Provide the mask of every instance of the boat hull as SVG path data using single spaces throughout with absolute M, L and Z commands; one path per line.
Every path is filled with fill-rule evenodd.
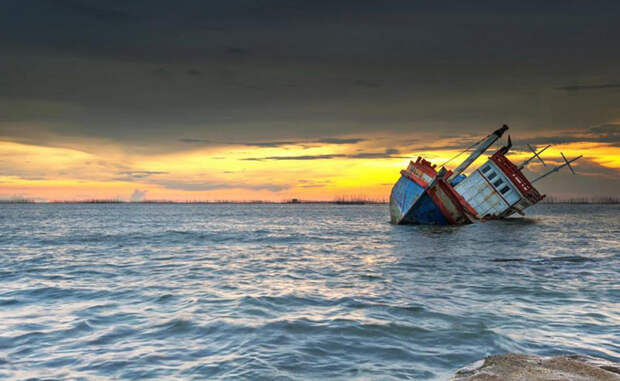
M 395 224 L 406 223 L 406 217 L 409 213 L 412 207 L 419 197 L 424 194 L 425 188 L 405 176 L 401 176 L 401 178 L 397 181 L 392 190 L 390 198 L 390 206 L 391 222 Z
M 439 225 L 459 225 L 471 222 L 465 211 L 456 197 L 452 188 L 441 179 L 434 180 L 429 186 L 424 186 L 406 176 L 402 176 L 393 187 L 390 199 L 390 210 L 392 223 L 397 224 L 416 224 Z

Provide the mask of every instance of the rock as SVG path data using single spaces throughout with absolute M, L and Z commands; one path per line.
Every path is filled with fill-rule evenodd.
M 620 381 L 620 365 L 606 360 L 585 356 L 567 356 L 545 357 L 517 354 L 507 354 L 490 356 L 457 371 L 450 381 L 576 381 Z

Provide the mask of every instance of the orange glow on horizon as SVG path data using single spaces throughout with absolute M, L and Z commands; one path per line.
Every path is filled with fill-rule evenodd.
M 161 154 L 133 154 L 119 150 L 115 153 L 100 154 L 95 151 L 48 147 L 0 141 L 0 156 L 5 164 L 5 170 L 0 176 L 0 198 L 19 196 L 51 201 L 62 200 L 113 199 L 127 200 L 135 189 L 146 192 L 146 199 L 182 201 L 252 200 L 283 201 L 292 198 L 329 201 L 341 197 L 356 197 L 377 200 L 387 200 L 392 185 L 399 177 L 399 171 L 418 156 L 423 156 L 439 165 L 458 153 L 458 150 L 428 150 L 418 153 L 398 147 L 399 154 L 381 154 L 387 150 L 376 146 L 372 138 L 361 143 L 335 144 L 293 145 L 274 147 L 229 146 Z M 611 144 L 583 142 L 553 146 L 543 156 L 551 162 L 560 162 L 560 150 L 570 158 L 583 154 L 586 160 L 620 174 L 620 149 Z M 509 157 L 516 163 L 530 156 L 527 152 L 514 152 Z M 359 152 L 373 154 L 377 156 L 360 158 Z M 464 155 L 450 163 L 449 167 L 454 168 Z M 484 155 L 471 168 L 476 168 L 486 159 Z M 292 157 L 301 157 L 301 160 L 283 160 Z

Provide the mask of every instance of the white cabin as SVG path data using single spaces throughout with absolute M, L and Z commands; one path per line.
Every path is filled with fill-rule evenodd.
M 516 212 L 520 213 L 525 208 L 539 201 L 543 198 L 533 187 L 517 167 L 500 152 L 496 152 L 488 161 L 466 178 L 453 187 L 477 213 L 476 217 L 482 219 L 506 217 Z

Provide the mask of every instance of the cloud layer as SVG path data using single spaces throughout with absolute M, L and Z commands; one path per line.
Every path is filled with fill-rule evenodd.
M 575 155 L 588 149 L 602 188 L 611 190 L 607 170 L 615 173 L 619 147 L 620 51 L 617 47 L 620 25 L 612 16 L 620 13 L 619 1 L 557 4 L 537 1 L 475 4 L 452 0 L 424 4 L 402 0 L 384 2 L 368 1 L 190 1 L 136 0 L 132 1 L 54 0 L 10 1 L 4 2 L 0 18 L 0 159 L 0 179 L 7 194 L 42 192 L 51 197 L 62 192 L 101 195 L 133 195 L 138 198 L 167 197 L 174 193 L 219 197 L 289 197 L 301 192 L 309 197 L 356 192 L 385 194 L 407 158 L 422 154 L 440 163 L 504 123 L 510 125 L 516 154 L 527 145 L 554 144 Z
M 620 25 L 608 17 L 620 11 L 620 3 L 566 4 L 561 9 L 538 2 L 473 5 L 451 0 L 434 6 L 399 0 L 381 3 L 367 1 L 293 2 L 282 0 L 259 3 L 251 1 L 219 2 L 178 1 L 171 12 L 168 1 L 96 2 L 85 0 L 34 0 L 30 2 L 9 1 L 0 15 L 0 42 L 4 48 L 0 69 L 0 137 L 19 142 L 77 147 L 100 140 L 130 150 L 156 152 L 183 151 L 188 145 L 237 144 L 260 147 L 273 147 L 310 141 L 329 144 L 352 144 L 357 142 L 342 136 L 365 136 L 379 130 L 396 134 L 472 132 L 479 135 L 504 122 L 530 132 L 546 129 L 552 137 L 557 130 L 609 123 L 619 117 L 616 105 L 620 100 L 617 73 L 620 51 L 616 48 Z

